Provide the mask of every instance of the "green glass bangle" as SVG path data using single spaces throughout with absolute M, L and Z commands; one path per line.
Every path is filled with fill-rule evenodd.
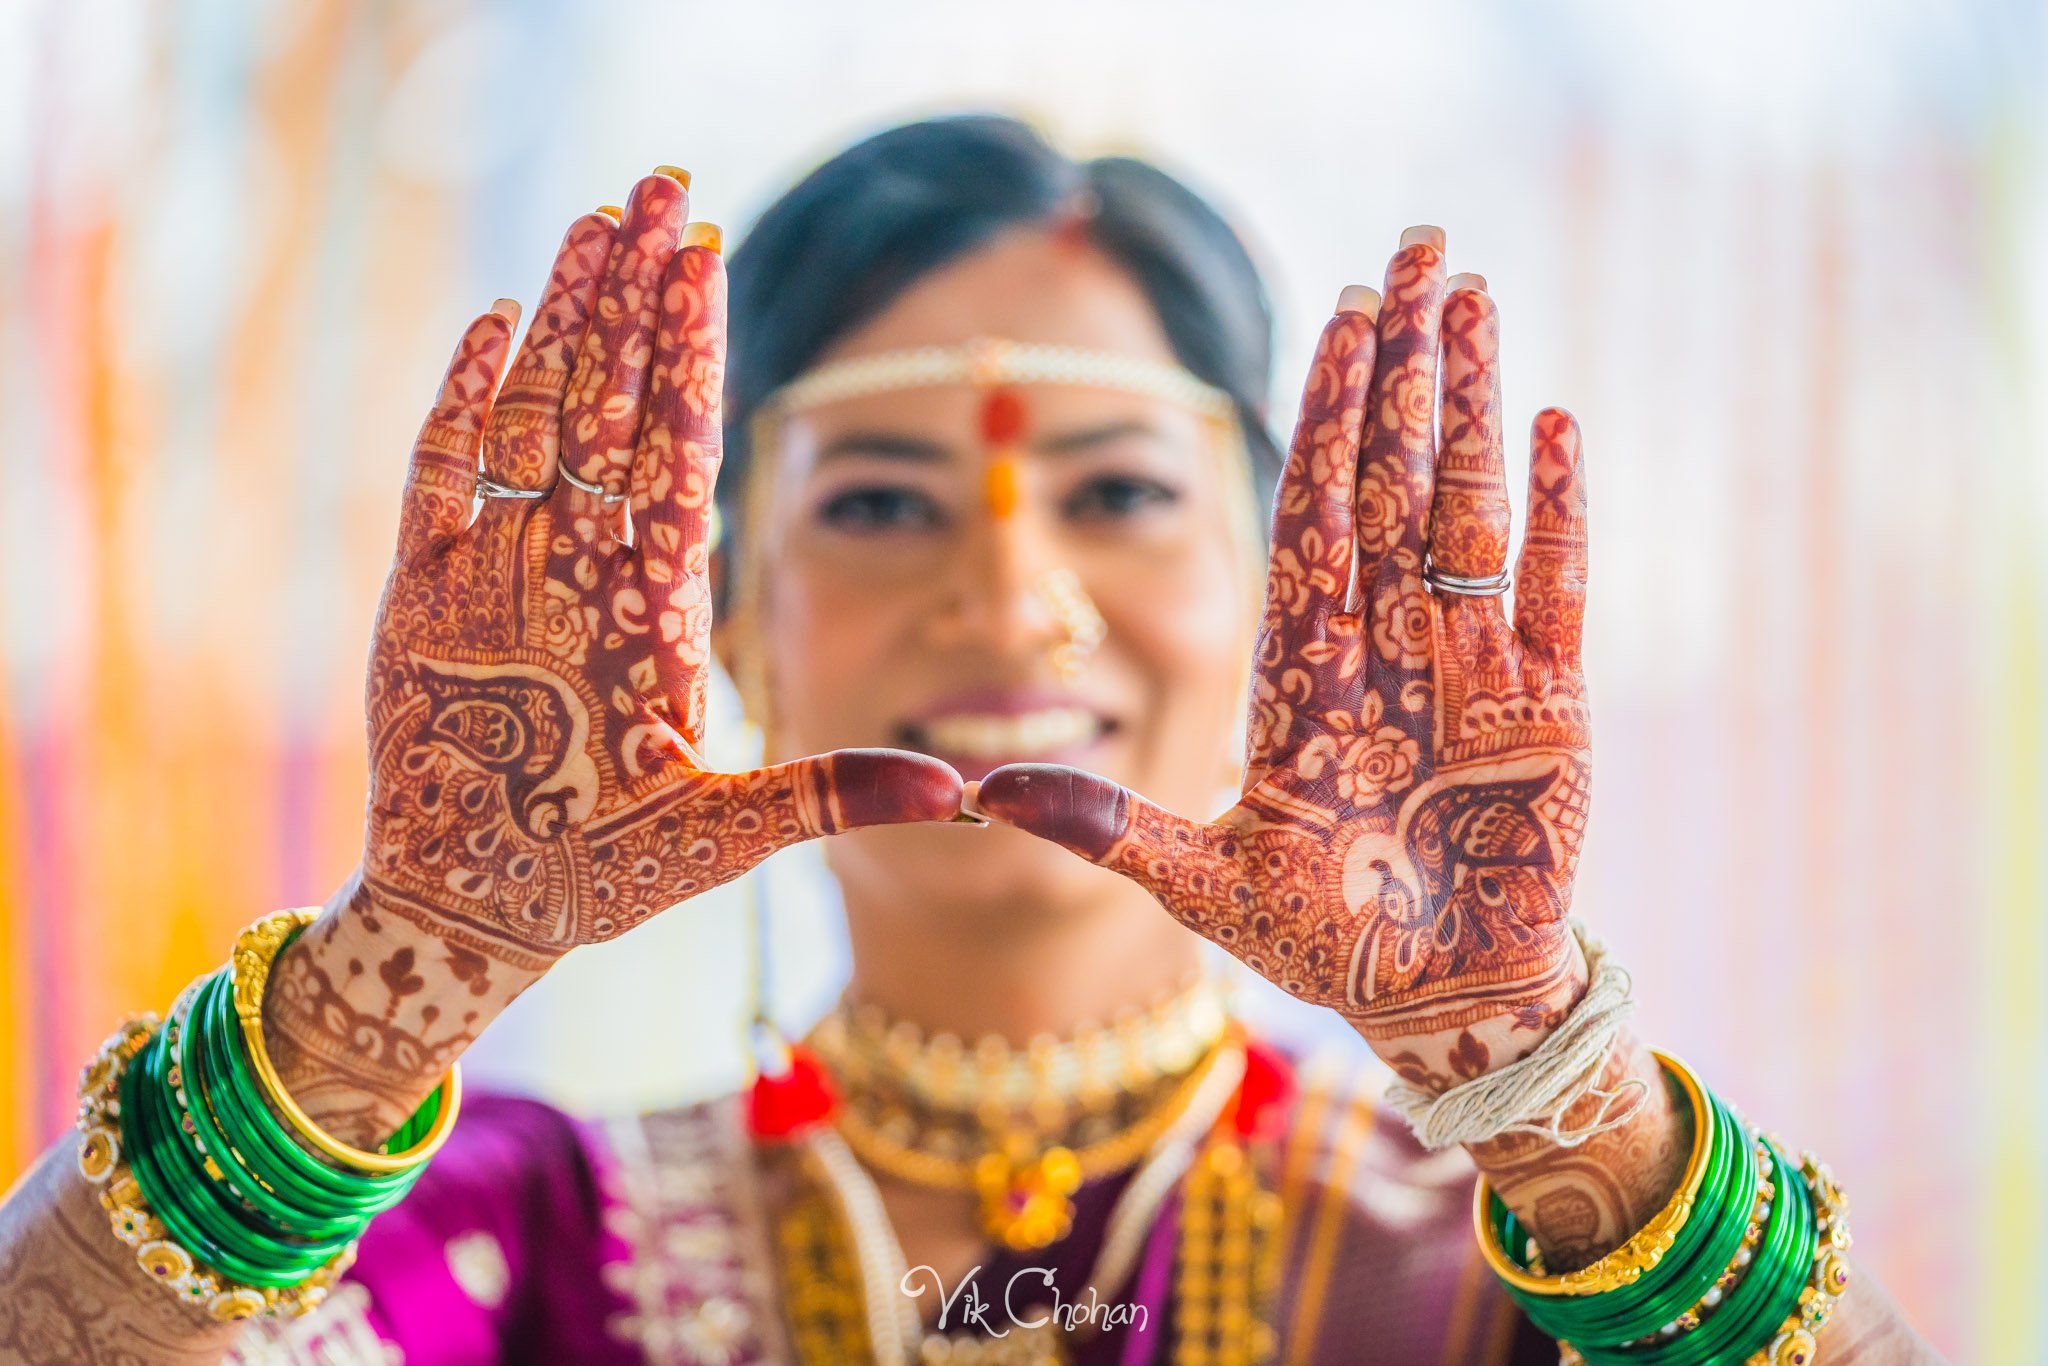
M 375 1212 L 395 1204 L 417 1179 L 424 1162 L 388 1174 L 336 1167 L 308 1150 L 271 1108 L 256 1079 L 244 1045 L 229 973 L 224 968 L 206 986 L 205 1021 L 210 1053 L 210 1075 L 219 1078 L 232 1097 L 235 1109 L 246 1116 L 265 1155 L 276 1165 L 321 1189 L 331 1191 L 335 1200 L 345 1207 Z M 438 1086 L 401 1129 L 402 1134 L 430 1128 L 439 1110 L 442 1088 Z
M 1760 1136 L 1752 1136 L 1750 1162 L 1756 1174 L 1757 1200 L 1714 1281 L 1695 1300 L 1659 1330 L 1634 1344 L 1640 1348 L 1661 1345 L 1684 1334 L 1688 1341 L 1697 1336 L 1701 1326 L 1732 1304 L 1734 1295 L 1755 1263 L 1772 1216 L 1782 1198 L 1774 1157 Z
M 224 972 L 208 980 L 193 1010 L 195 1069 L 212 1105 L 241 1140 L 237 1156 L 275 1191 L 329 1213 L 357 1209 L 396 1182 L 367 1182 L 323 1163 L 294 1142 L 264 1104 L 233 1046 L 233 1032 L 220 1017 L 231 1009 Z
M 225 1056 L 218 1028 L 208 1028 L 214 1017 L 210 1008 L 218 993 L 218 983 L 211 983 L 195 1008 L 193 1024 L 194 1075 L 205 1105 L 212 1109 L 222 1129 L 237 1135 L 229 1150 L 232 1158 L 255 1180 L 283 1201 L 320 1216 L 352 1214 L 366 1192 L 331 1180 L 290 1143 L 248 1090 L 238 1086 L 230 1056 Z
M 144 1198 L 173 1240 L 199 1262 L 230 1279 L 261 1287 L 282 1287 L 304 1280 L 311 1270 L 292 1273 L 257 1264 L 224 1247 L 202 1230 L 190 1215 L 199 1202 L 208 1198 L 202 1188 L 195 1196 L 158 1164 L 167 1142 L 176 1143 L 158 1128 L 159 1120 L 143 1070 L 131 1065 L 120 1080 L 123 1144 L 131 1171 Z M 134 1060 L 141 1063 L 150 1055 L 147 1049 Z
M 1656 1333 L 1699 1300 L 1724 1272 L 1746 1230 L 1758 1196 L 1759 1180 L 1753 1154 L 1755 1141 L 1744 1124 L 1716 1098 L 1710 1097 L 1718 1127 L 1712 1168 L 1702 1184 L 1701 1198 L 1684 1232 L 1693 1236 L 1683 1240 L 1638 1284 L 1574 1302 L 1542 1306 L 1540 1324 L 1581 1347 L 1617 1347 Z
M 264 1005 L 271 971 L 277 959 L 316 917 L 313 911 L 280 912 L 257 921 L 238 936 L 229 964 L 234 1009 L 248 1066 L 255 1075 L 268 1104 L 287 1123 L 306 1147 L 343 1169 L 362 1173 L 398 1175 L 414 1172 L 445 1143 L 460 1112 L 460 1066 L 451 1067 L 435 1094 L 440 1098 L 430 1128 L 414 1146 L 393 1152 L 388 1140 L 372 1151 L 357 1147 L 333 1136 L 296 1102 L 270 1057 L 264 1030 Z
M 1510 1284 L 1504 1288 L 1538 1326 L 1552 1335 L 1578 1344 L 1611 1345 L 1632 1341 L 1657 1330 L 1696 1300 L 1721 1273 L 1747 1225 L 1747 1216 L 1755 1200 L 1755 1168 L 1750 1156 L 1751 1140 L 1744 1126 L 1718 1098 L 1704 1092 L 1705 1109 L 1694 1120 L 1709 1127 L 1706 1167 L 1690 1214 L 1665 1255 L 1635 1283 L 1590 1296 L 1536 1295 Z M 1511 1211 L 1496 1196 L 1493 1210 L 1496 1239 L 1504 1250 L 1524 1245 L 1528 1239 Z M 1739 1209 L 1744 1218 L 1730 1230 L 1730 1216 Z
M 1737 1288 L 1733 1303 L 1725 1305 L 1728 1321 L 1721 1337 L 1708 1340 L 1691 1360 L 1696 1366 L 1723 1361 L 1731 1349 L 1746 1357 L 1769 1343 L 1783 1321 L 1797 1306 L 1806 1282 L 1817 1229 L 1809 1192 L 1796 1165 L 1772 1145 L 1780 1182 L 1789 1188 L 1778 1238 L 1767 1237 L 1759 1251 L 1758 1264 Z M 1721 1354 L 1706 1350 L 1723 1344 Z M 1716 1326 L 1711 1319 L 1702 1328 Z
M 186 1223 L 196 1228 L 209 1246 L 227 1259 L 219 1268 L 233 1276 L 249 1268 L 263 1268 L 262 1279 L 284 1277 L 283 1286 L 304 1280 L 360 1235 L 365 1220 L 359 1217 L 329 1222 L 325 1229 L 278 1227 L 278 1221 L 225 1198 L 228 1187 L 224 1170 L 218 1179 L 198 1136 L 202 1122 L 188 1103 L 195 1079 L 185 1076 L 172 1049 L 173 1029 L 168 1022 L 144 1060 L 141 1100 L 145 1119 L 158 1133 L 169 1132 L 173 1139 L 152 1154 L 158 1176 L 175 1187 L 186 1202 L 180 1211 Z M 199 1116 L 207 1113 L 203 1103 L 196 1107 Z
M 170 1142 L 159 1138 L 152 1155 L 159 1175 L 171 1183 L 184 1203 L 181 1213 L 214 1247 L 245 1264 L 264 1267 L 271 1274 L 293 1273 L 292 1281 L 303 1279 L 350 1240 L 349 1234 L 331 1240 L 310 1242 L 271 1227 L 268 1221 L 246 1215 L 224 1197 L 222 1184 L 213 1181 L 191 1135 L 184 1130 L 169 1081 L 168 1050 L 161 1046 L 168 1034 L 161 1031 L 144 1069 L 140 1099 L 147 1120 L 160 1135 L 169 1134 Z
M 395 1178 L 380 1178 L 341 1171 L 319 1161 L 295 1142 L 265 1105 L 237 1054 L 237 1032 L 224 972 L 206 981 L 191 1013 L 193 1067 L 207 1104 L 213 1107 L 223 1127 L 238 1136 L 232 1155 L 249 1173 L 279 1197 L 318 1217 L 369 1217 L 403 1198 L 418 1172 L 401 1173 Z
M 1754 1137 L 1733 1112 L 1720 1105 L 1719 1117 L 1731 1139 L 1725 1153 L 1727 1161 L 1711 1199 L 1696 1214 L 1702 1234 L 1685 1261 L 1675 1264 L 1671 1277 L 1633 1302 L 1617 1301 L 1616 1309 L 1587 1334 L 1590 1341 L 1605 1344 L 1627 1343 L 1658 1331 L 1697 1302 L 1725 1270 L 1741 1240 L 1758 1199 L 1760 1181 L 1754 1160 Z
M 171 1100 L 176 1100 L 192 1151 L 207 1175 L 240 1202 L 241 1209 L 275 1226 L 277 1232 L 315 1239 L 341 1232 L 349 1221 L 335 1221 L 316 1216 L 280 1197 L 244 1160 L 215 1113 L 193 1043 L 193 995 L 183 995 L 164 1022 L 164 1037 L 175 1069 L 168 1076 Z
M 1598 1353 L 1599 1362 L 1624 1362 L 1636 1366 L 1715 1366 L 1743 1361 L 1770 1341 L 1786 1313 L 1787 1296 L 1794 1305 L 1806 1280 L 1804 1263 L 1786 1260 L 1803 1240 L 1810 1247 L 1814 1216 L 1801 1174 L 1774 1146 L 1766 1144 L 1773 1160 L 1773 1179 L 1780 1192 L 1753 1261 L 1715 1313 L 1694 1330 L 1628 1354 Z M 1595 1366 L 1595 1355 L 1586 1355 L 1589 1366 Z
M 177 1102 L 187 1143 L 207 1177 L 229 1192 L 244 1214 L 282 1234 L 307 1241 L 351 1240 L 360 1233 L 365 1219 L 354 1212 L 331 1214 L 293 1204 L 265 1183 L 259 1173 L 249 1169 L 219 1121 L 206 1090 L 202 1069 L 196 1065 L 191 1010 L 195 993 L 187 991 L 167 1018 L 162 1031 L 175 1068 L 167 1077 L 172 1098 Z

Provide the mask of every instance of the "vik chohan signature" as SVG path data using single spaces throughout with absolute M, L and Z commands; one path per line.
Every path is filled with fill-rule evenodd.
M 1150 1317 L 1144 1304 L 1101 1301 L 1092 1285 L 1087 1287 L 1084 1296 L 1069 1300 L 1060 1294 L 1052 1268 L 1022 1267 L 1005 1282 L 1000 1307 L 984 1297 L 978 1281 L 982 1267 L 975 1266 L 948 1292 L 935 1268 L 923 1264 L 906 1271 L 899 1288 L 903 1294 L 915 1297 L 930 1289 L 940 1294 L 940 1312 L 935 1328 L 945 1332 L 956 1313 L 960 1325 L 977 1327 L 996 1338 L 1007 1337 L 1013 1329 L 1040 1330 L 1052 1325 L 1069 1332 L 1084 1324 L 1101 1331 L 1125 1327 L 1143 1332 Z M 1050 1303 L 1045 1303 L 1044 1292 L 1050 1291 Z

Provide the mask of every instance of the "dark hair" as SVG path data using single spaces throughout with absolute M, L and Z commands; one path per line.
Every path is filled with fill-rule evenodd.
M 1262 504 L 1276 479 L 1281 459 L 1263 420 L 1271 366 L 1271 313 L 1262 283 L 1241 241 L 1215 210 L 1187 187 L 1150 163 L 1122 156 L 1075 163 L 1016 118 L 982 114 L 942 117 L 895 127 L 857 143 L 813 171 L 763 213 L 728 260 L 731 331 L 725 410 L 725 463 L 717 491 L 728 536 L 741 525 L 736 511 L 751 460 L 749 423 L 765 398 L 805 370 L 835 341 L 880 313 L 917 280 L 981 247 L 1006 228 L 1053 221 L 1085 204 L 1085 231 L 1095 246 L 1128 272 L 1151 303 L 1181 364 L 1234 399 Z

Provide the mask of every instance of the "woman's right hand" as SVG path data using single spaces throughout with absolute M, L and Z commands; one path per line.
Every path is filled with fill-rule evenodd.
M 664 908 L 739 875 L 784 845 L 860 826 L 951 818 L 959 811 L 961 780 L 940 760 L 893 750 L 841 751 L 737 775 L 708 772 L 699 761 L 710 659 L 709 522 L 720 448 L 719 410 L 725 340 L 723 264 L 715 245 L 681 245 L 687 192 L 679 179 L 657 173 L 637 183 L 619 222 L 595 212 L 571 225 L 524 343 L 500 391 L 517 308 L 507 301 L 469 326 L 412 455 L 396 558 L 375 626 L 368 690 L 371 796 L 362 868 L 325 917 L 278 959 L 265 1029 L 294 1096 L 343 1136 L 370 1143 L 395 1126 L 498 1010 L 571 948 L 615 937 Z M 539 497 L 486 496 L 472 521 L 480 453 L 485 487 L 544 491 Z M 607 503 L 562 473 L 626 498 Z

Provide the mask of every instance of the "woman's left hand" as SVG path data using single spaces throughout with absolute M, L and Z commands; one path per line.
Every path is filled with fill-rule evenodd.
M 1253 675 L 1247 770 L 1240 803 L 1211 824 L 1185 819 L 1101 777 L 1047 765 L 1011 765 L 988 775 L 977 798 L 987 815 L 1041 835 L 1144 884 L 1175 916 L 1299 998 L 1339 1010 L 1412 1083 L 1438 1090 L 1525 1054 L 1584 992 L 1585 964 L 1565 922 L 1587 805 L 1590 760 L 1580 658 L 1587 553 L 1579 432 L 1567 412 L 1539 413 L 1532 437 L 1529 512 L 1510 623 L 1499 595 L 1456 594 L 1439 583 L 1489 579 L 1505 570 L 1510 519 L 1501 438 L 1496 312 L 1480 278 L 1459 276 L 1447 297 L 1441 232 L 1414 228 L 1391 263 L 1377 320 L 1369 291 L 1346 292 L 1369 311 L 1340 310 L 1322 334 L 1277 503 L 1266 602 Z

